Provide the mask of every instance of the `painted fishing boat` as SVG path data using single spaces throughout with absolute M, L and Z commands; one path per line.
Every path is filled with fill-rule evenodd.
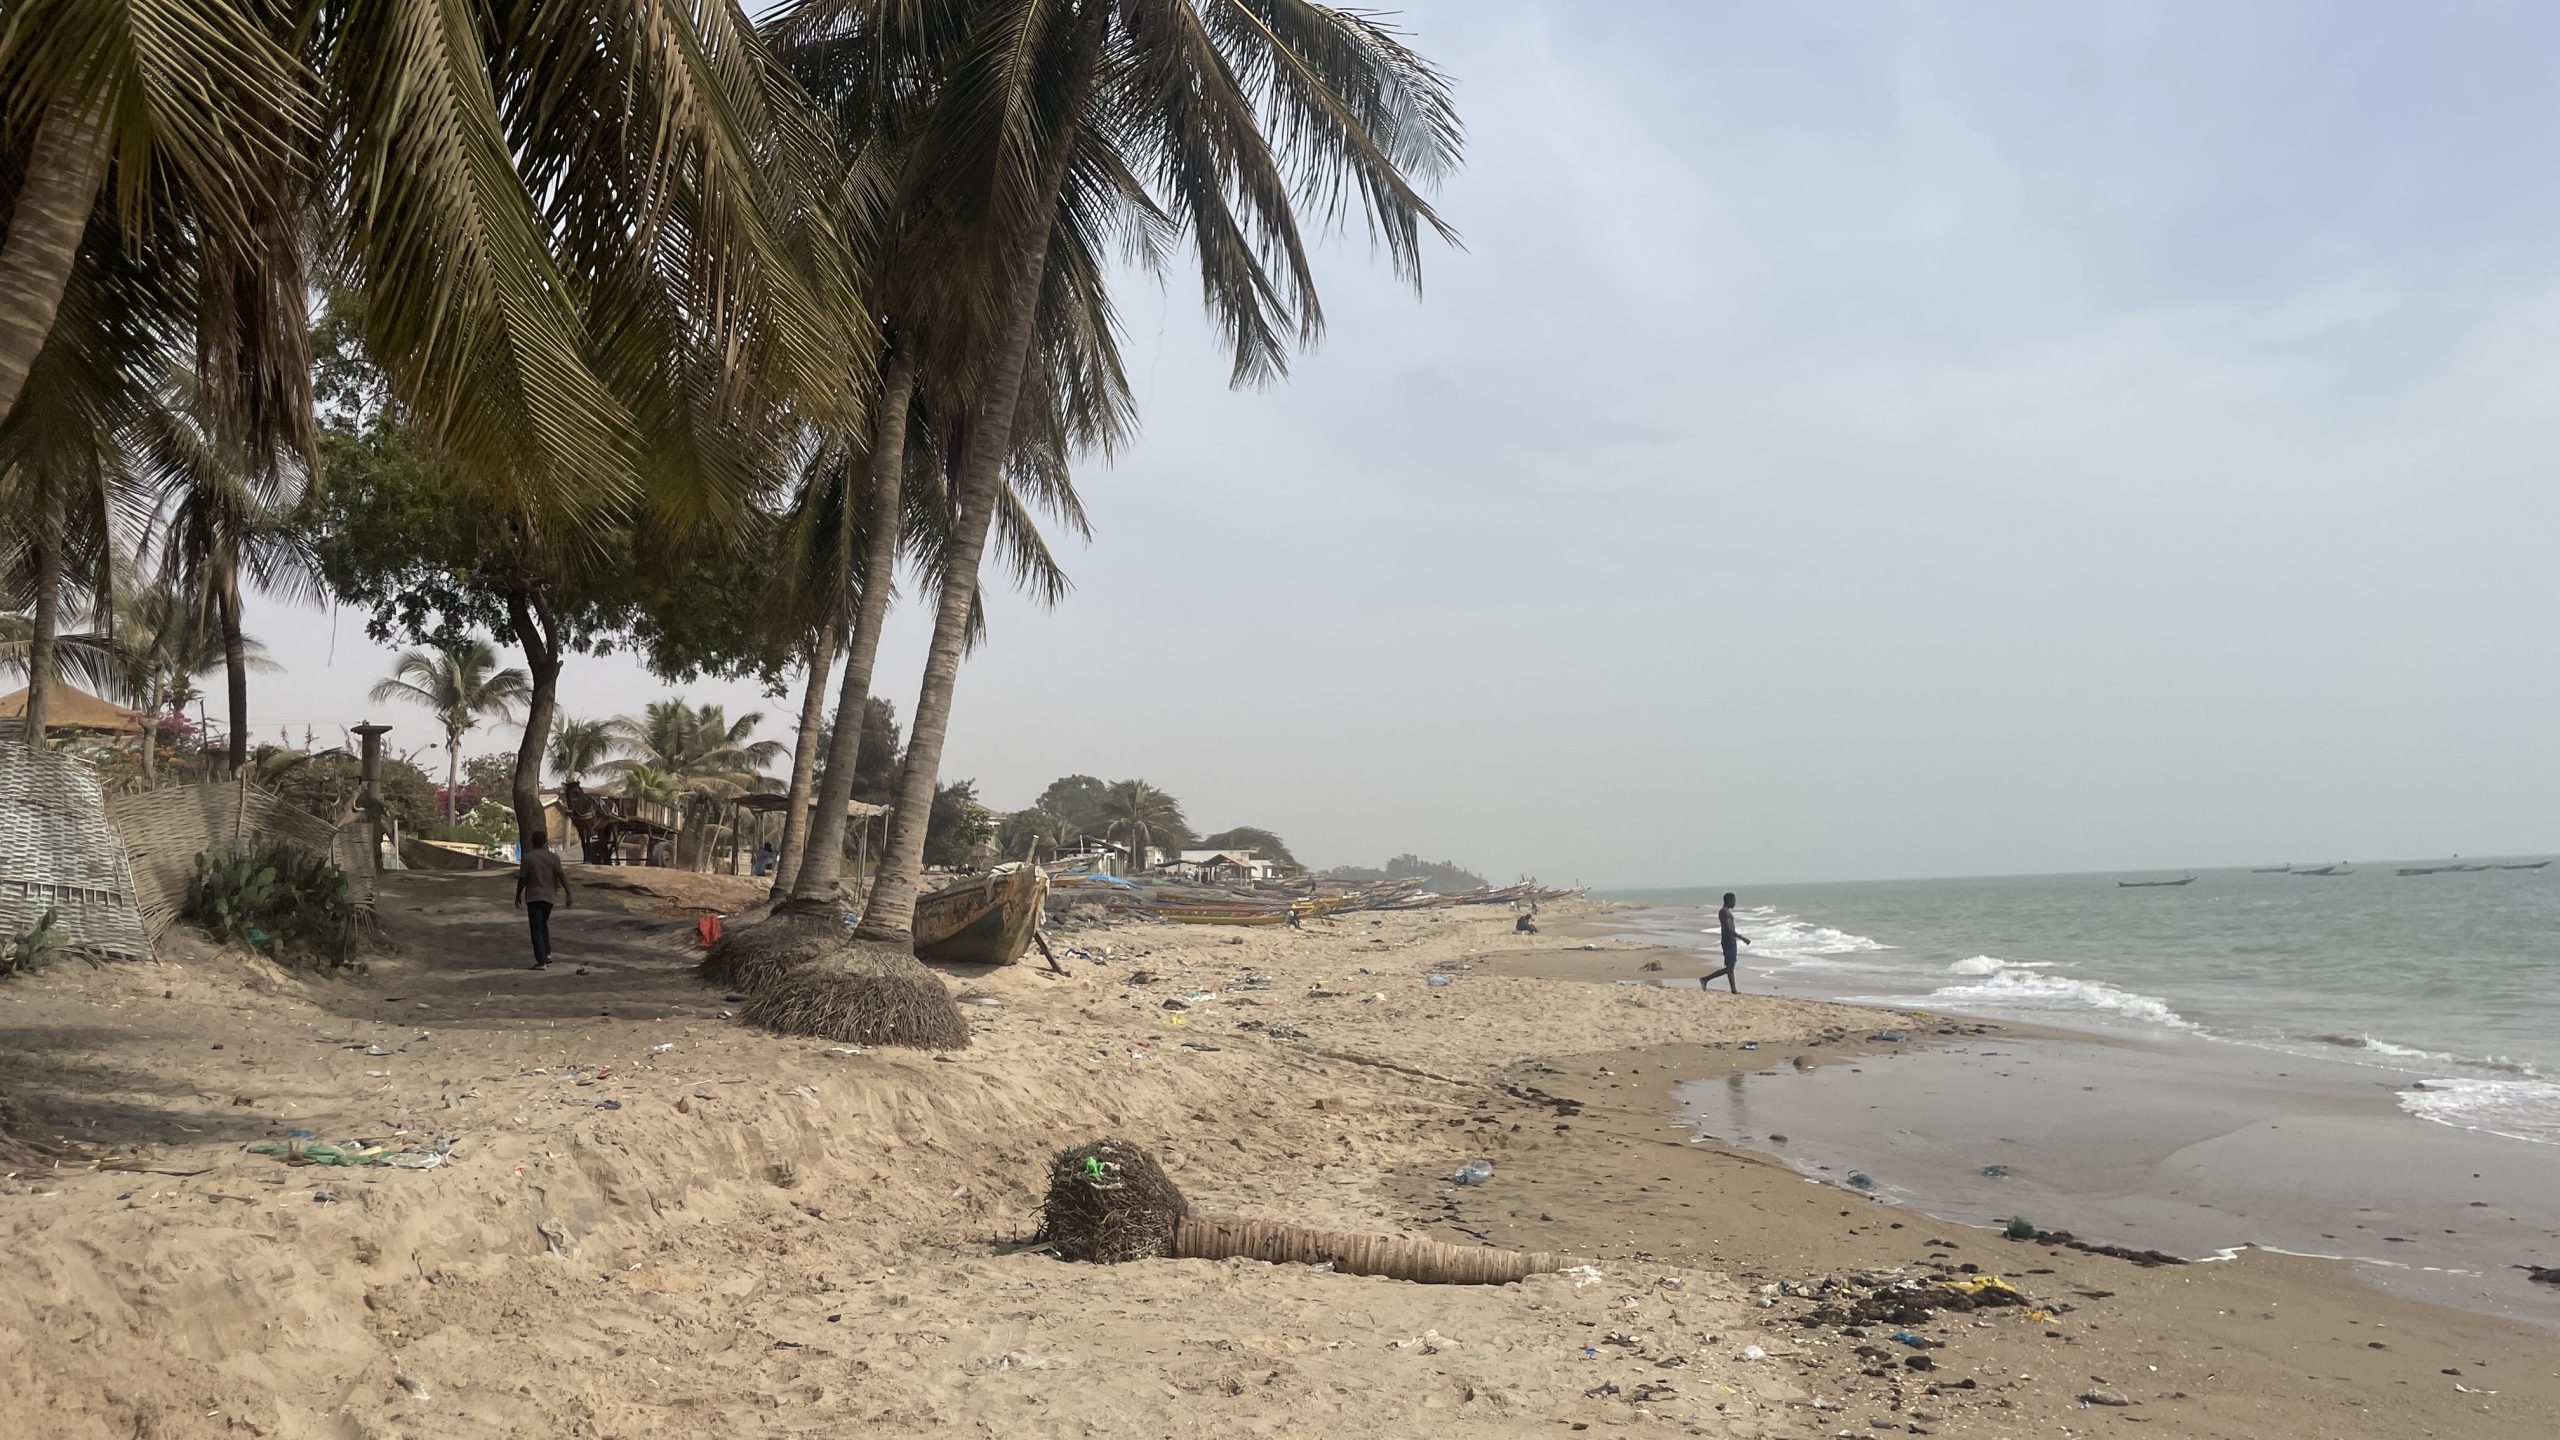
M 1038 866 L 1026 867 L 963 881 L 917 899 L 913 922 L 916 957 L 926 961 L 962 964 L 1009 964 L 1019 961 L 1032 944 L 1041 920 L 1049 877 Z

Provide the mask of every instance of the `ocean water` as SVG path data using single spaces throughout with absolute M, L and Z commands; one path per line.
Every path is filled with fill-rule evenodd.
M 2125 889 L 2116 880 L 2173 877 L 2088 875 L 1775 886 L 1742 891 L 1736 917 L 1755 944 L 1744 951 L 1744 983 L 1791 994 L 1903 1004 L 2075 1028 L 2184 1035 L 2368 1066 L 2397 1088 L 2402 1109 L 2427 1121 L 2538 1144 L 2560 1145 L 2560 868 L 2397 876 L 2398 866 L 2453 862 L 2364 862 L 2333 878 L 2207 870 L 2186 887 Z M 1611 892 L 1600 898 L 1644 903 L 1643 931 L 1673 943 L 1710 943 L 1720 889 Z

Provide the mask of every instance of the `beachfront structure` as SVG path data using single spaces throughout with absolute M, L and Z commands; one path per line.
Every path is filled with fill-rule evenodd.
M 1277 869 L 1275 864 L 1248 851 L 1234 850 L 1193 850 L 1181 852 L 1177 858 L 1162 865 L 1162 869 L 1181 878 L 1207 883 L 1266 880 L 1273 877 Z
M 52 732 L 73 732 L 94 736 L 139 736 L 142 728 L 139 712 L 115 705 L 72 685 L 57 681 L 53 688 L 46 728 Z M 0 720 L 21 721 L 25 714 L 29 690 L 22 688 L 0 697 Z

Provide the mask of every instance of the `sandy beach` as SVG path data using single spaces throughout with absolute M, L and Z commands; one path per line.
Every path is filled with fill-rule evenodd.
M 2012 1033 L 1971 1021 L 1642 984 L 1650 951 L 1563 933 L 1525 941 L 1499 909 L 1356 917 L 1303 932 L 1128 924 L 1057 934 L 1066 976 L 1027 966 L 951 978 L 978 1033 L 969 1050 L 939 1057 L 772 1038 L 743 1029 L 690 976 L 691 903 L 731 907 L 747 887 L 692 877 L 677 898 L 592 886 L 554 923 L 562 966 L 527 974 L 504 877 L 406 875 L 385 884 L 386 951 L 361 982 L 310 981 L 179 942 L 156 965 L 68 966 L 0 988 L 0 1089 L 77 1151 L 0 1181 L 0 1230 L 16 1263 L 0 1297 L 0 1389 L 31 1436 L 1272 1435 L 1627 1432 L 1794 1437 L 1893 1432 L 2001 1437 L 2119 1430 L 2198 1437 L 2544 1436 L 2560 1406 L 2560 1343 L 2541 1330 L 2382 1293 L 2333 1264 L 2251 1253 L 2225 1264 L 2150 1267 L 1926 1219 L 1682 1125 L 1680 1088 L 1773 1068 L 1846 1074 Z M 1103 1135 L 1150 1146 L 1203 1213 L 1571 1253 L 1593 1268 L 1497 1288 L 1431 1287 L 1238 1261 L 1079 1267 L 1027 1252 L 1049 1153 Z M 451 1148 L 427 1170 L 295 1166 L 246 1148 L 294 1135 Z M 1913 1309 L 1999 1275 L 2025 1304 Z M 1478 1157 L 1495 1168 L 1479 1188 L 1449 1178 Z

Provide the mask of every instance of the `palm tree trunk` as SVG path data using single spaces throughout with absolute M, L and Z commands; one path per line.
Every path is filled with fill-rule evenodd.
M 846 813 L 854 781 L 871 682 L 891 591 L 900 535 L 908 412 L 916 384 L 915 360 L 906 350 L 893 348 L 883 367 L 870 466 L 871 522 L 861 594 L 847 648 L 846 668 L 838 695 L 835 729 L 814 814 L 809 823 L 804 854 L 790 891 L 795 907 L 818 908 L 831 904 L 841 874 Z
M 453 830 L 457 824 L 458 778 L 459 746 L 463 732 L 448 726 L 448 781 L 445 797 L 445 814 L 447 831 Z
M 838 629 L 831 624 L 822 627 L 811 647 L 802 709 L 793 752 L 794 763 L 786 801 L 784 826 L 770 893 L 776 900 L 790 894 L 790 881 L 809 830 L 809 804 L 816 771 L 818 734 L 823 723 L 826 697 L 838 649 Z
M 0 419 L 8 415 L 51 329 L 109 162 L 107 139 L 98 111 L 65 98 L 54 103 L 42 119 L 28 152 L 24 176 L 13 200 L 6 242 L 0 244 Z
M 994 340 L 993 362 L 973 400 L 951 490 L 957 511 L 933 633 L 888 836 L 858 931 L 863 937 L 909 943 L 926 837 L 960 664 L 976 602 L 979 565 L 1017 430 L 1018 414 L 1030 372 L 1039 301 L 1075 128 L 1097 67 L 1106 19 L 1092 9 L 1080 7 L 1073 73 L 1065 79 L 1062 134 L 1054 138 L 1035 194 L 1006 241 L 1009 292 Z
M 250 746 L 246 644 L 241 597 L 236 569 L 226 565 L 221 575 L 217 607 L 223 634 L 230 729 L 228 764 L 233 775 L 243 773 L 248 767 Z
M 540 791 L 544 755 L 557 707 L 557 691 L 562 659 L 555 626 L 551 625 L 547 604 L 530 592 L 518 589 L 508 596 L 510 624 L 525 655 L 530 691 L 511 789 L 511 803 L 516 816 L 520 842 L 533 831 L 546 829 Z
M 147 790 L 154 786 L 157 730 L 165 699 L 165 682 L 162 676 L 155 673 L 150 680 L 145 698 L 146 704 L 139 756 L 143 788 Z
M 57 515 L 39 515 L 35 563 L 35 592 L 28 660 L 28 683 L 22 733 L 31 751 L 44 748 L 51 696 L 56 683 L 55 643 L 59 620 L 63 539 Z

